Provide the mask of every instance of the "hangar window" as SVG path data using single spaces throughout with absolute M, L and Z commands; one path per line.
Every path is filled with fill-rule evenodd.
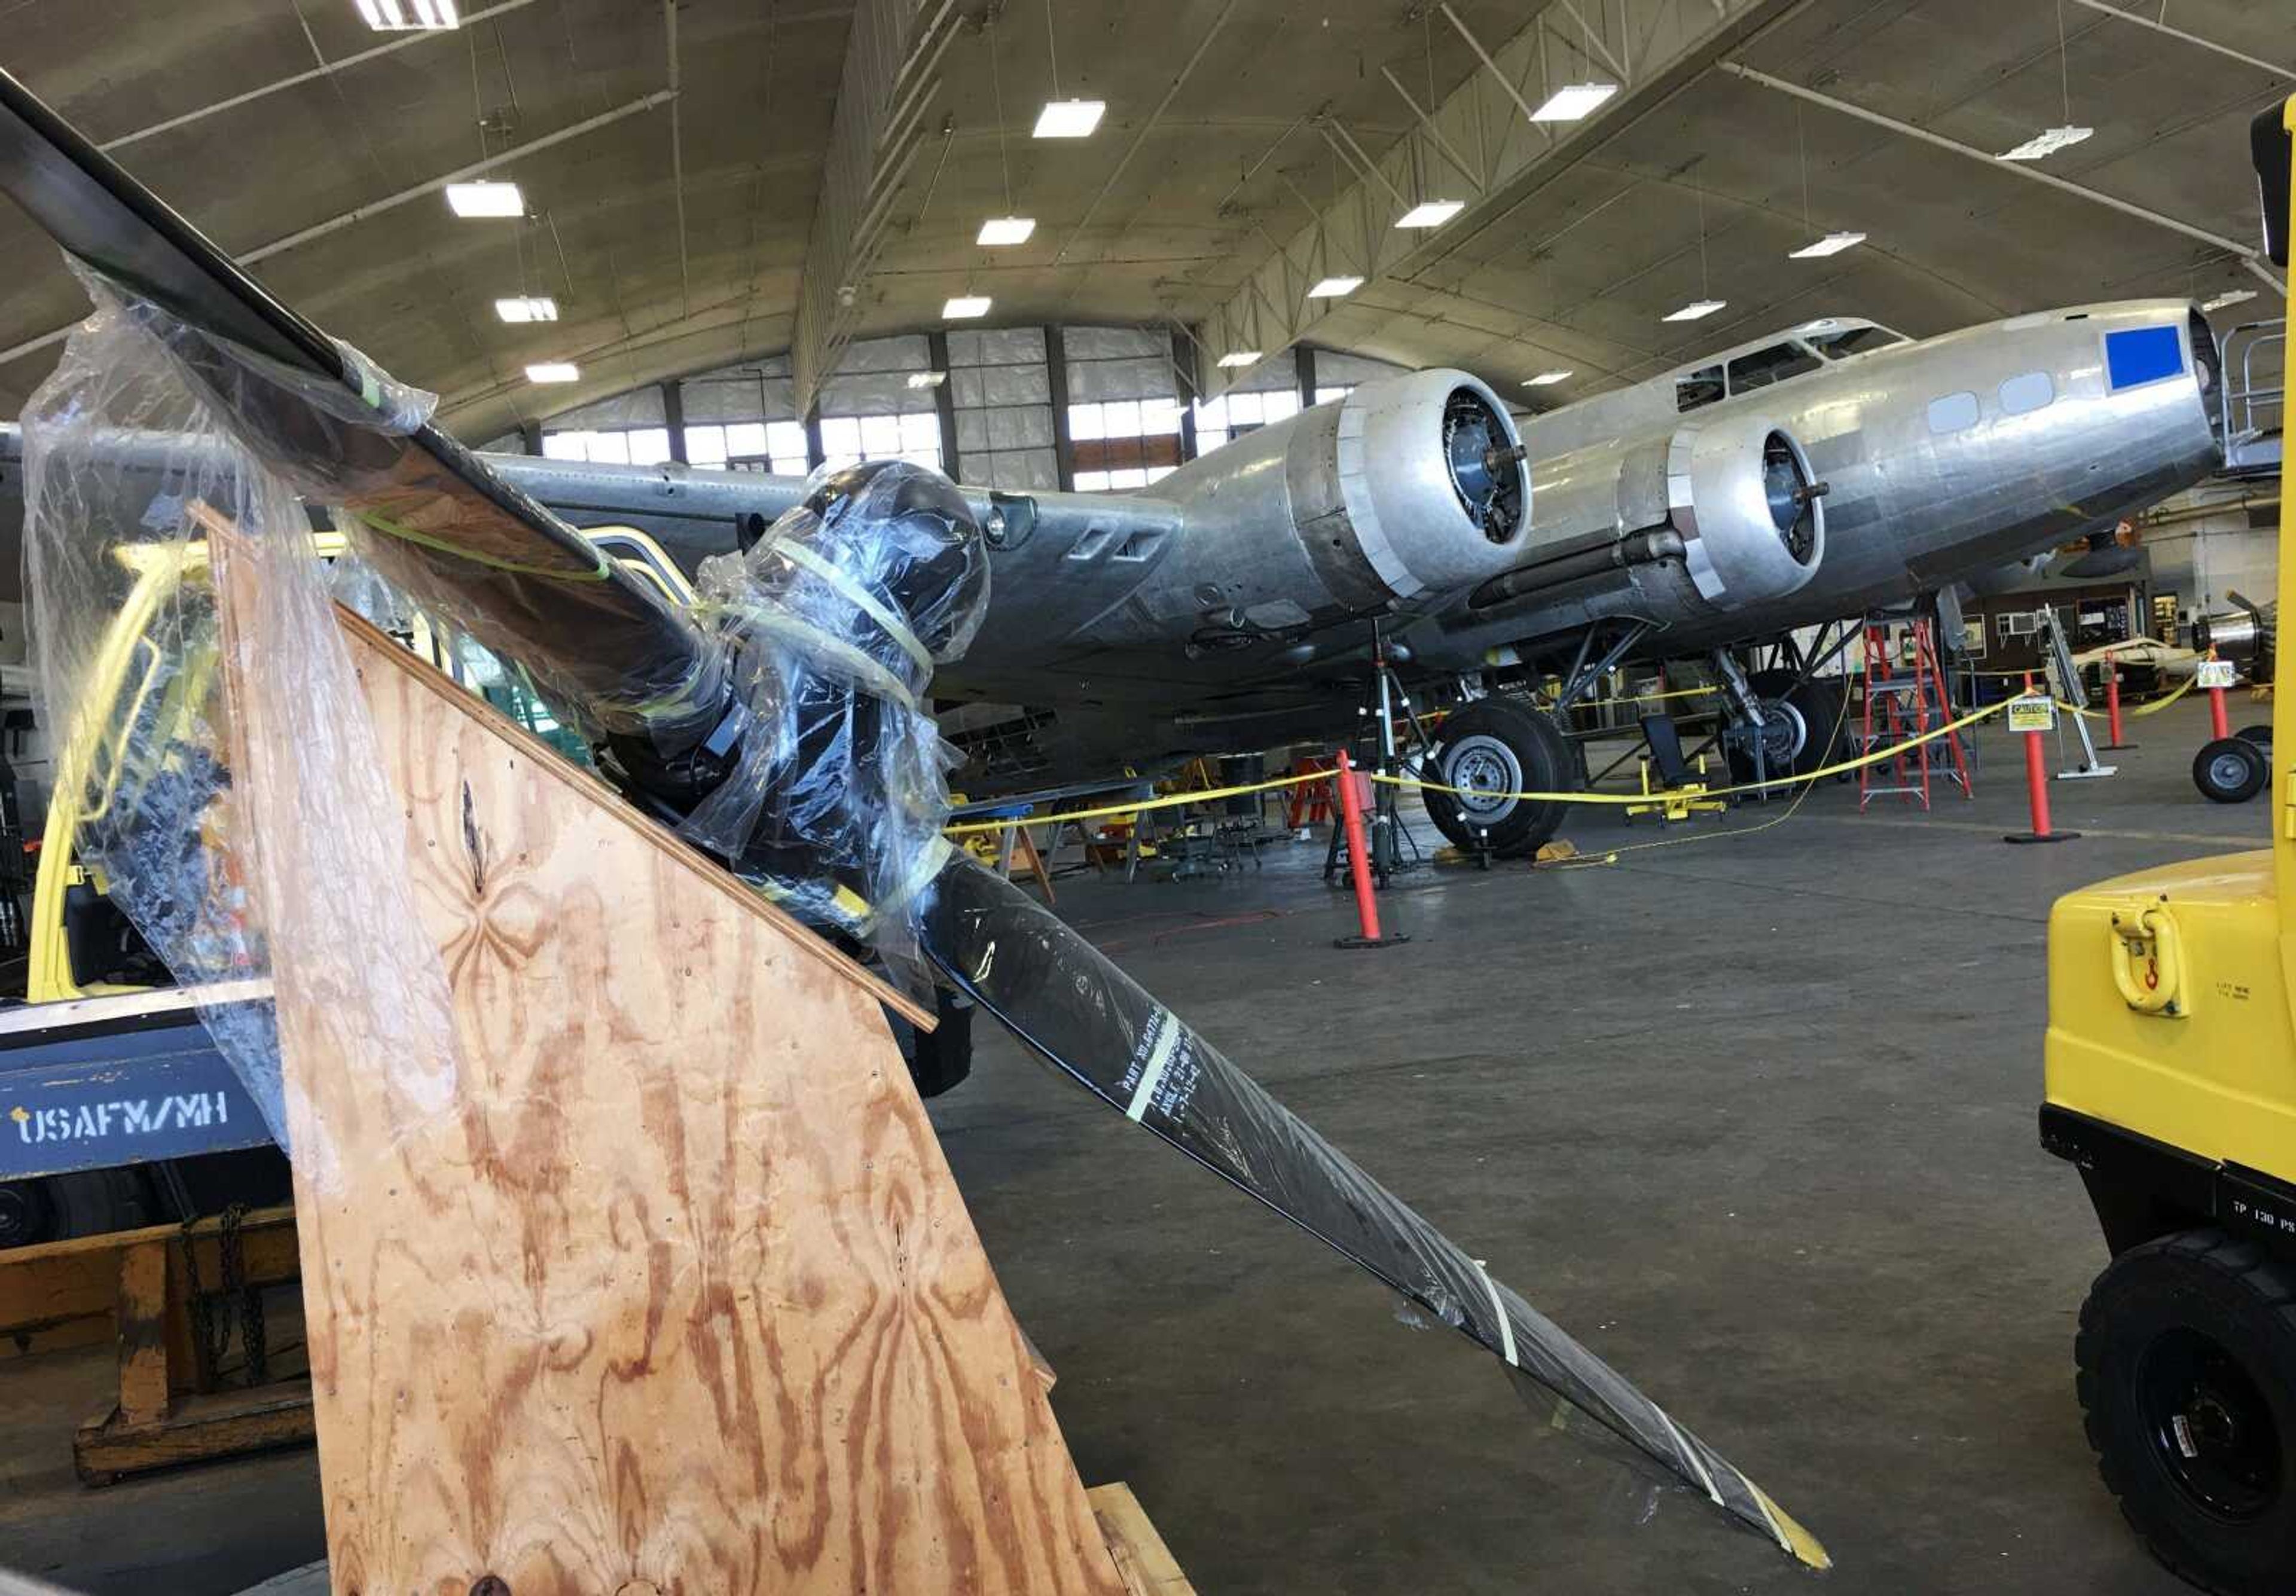
M 1722 400 L 1726 394 L 1722 366 L 1718 364 L 1701 369 L 1677 378 L 1677 412 L 1686 413 Z
M 1843 328 L 1829 332 L 1806 334 L 1805 341 L 1828 359 L 1840 359 L 1854 354 L 1910 341 L 1905 335 L 1883 327 L 1868 325 Z
M 648 465 L 664 462 L 670 458 L 668 433 L 665 428 L 570 430 L 545 433 L 544 454 L 548 458 L 599 463 Z
M 1238 437 L 1297 414 L 1300 407 L 1298 392 L 1293 388 L 1257 392 L 1234 392 L 1208 402 L 1198 402 L 1195 407 L 1199 454 L 1208 452 Z
M 1975 426 L 1980 416 L 1980 402 L 1974 392 L 1964 391 L 1932 399 L 1928 407 L 1929 426 L 1933 434 L 1942 435 Z
M 1121 490 L 1140 488 L 1169 473 L 1180 462 L 1180 404 L 1176 399 L 1146 399 L 1070 404 L 1069 410 L 1074 484 L 1078 491 Z
M 1999 398 L 2003 412 L 2011 415 L 2023 415 L 2044 408 L 2054 401 L 2054 385 L 2050 374 L 2045 371 L 2035 371 L 2013 377 L 2000 384 Z
M 1782 342 L 1732 360 L 1728 368 L 1729 392 L 1738 394 L 1774 384 L 1821 368 L 1821 359 L 1798 342 Z
M 721 426 L 688 426 L 688 460 L 694 465 L 718 466 L 729 470 L 802 476 L 809 470 L 808 443 L 803 424 L 794 421 L 729 423 Z
M 938 469 L 941 463 L 939 424 L 937 411 L 928 409 L 895 415 L 822 416 L 819 424 L 824 464 L 832 467 L 869 460 L 899 458 Z

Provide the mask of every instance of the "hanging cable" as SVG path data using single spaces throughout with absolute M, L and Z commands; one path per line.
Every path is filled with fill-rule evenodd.
M 1014 213 L 1004 119 L 1003 114 L 996 41 L 996 17 L 992 15 L 985 21 L 992 87 L 992 107 L 996 121 L 999 153 L 1005 203 L 1004 214 L 1009 218 Z

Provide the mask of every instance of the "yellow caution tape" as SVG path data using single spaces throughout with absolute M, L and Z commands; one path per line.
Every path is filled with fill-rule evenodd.
M 2141 718 L 2159 712 L 2169 706 L 2193 689 L 2197 681 L 2197 675 L 2185 679 L 2183 684 L 2165 696 L 2124 709 L 2123 714 L 2128 718 Z M 2108 712 L 2076 706 L 2063 700 L 2056 700 L 2057 705 L 2062 710 L 2093 720 L 2107 718 Z
M 1699 796 L 1708 798 L 1767 790 L 1849 772 L 1895 759 L 1908 750 L 1945 736 L 2005 712 L 2008 700 L 1974 712 L 1898 744 L 1799 775 L 1782 776 L 1763 783 L 1750 783 L 1707 790 Z M 1366 772 L 1371 780 L 1387 785 L 1475 798 L 1486 802 L 1505 800 L 1604 805 L 1647 804 L 1652 795 L 1638 793 L 1487 792 L 1459 788 L 1412 777 Z
M 946 827 L 943 835 L 963 836 L 997 832 L 1014 826 L 1054 825 L 1167 809 L 1331 781 L 1338 772 L 1324 770 L 1244 784 L 1038 816 L 1019 815 Z M 1775 777 L 1769 781 L 1711 789 L 1701 796 L 1715 797 L 1779 788 L 1854 770 L 1889 761 L 1911 749 L 1942 737 L 2002 713 L 2008 707 L 2005 700 L 1892 745 L 1801 775 Z M 1639 793 L 1538 792 L 1490 793 L 1462 789 L 1414 777 L 1377 773 L 1358 768 L 1353 773 L 1386 785 L 1490 801 L 1509 800 L 1589 805 L 1643 804 L 1651 802 L 1650 795 Z

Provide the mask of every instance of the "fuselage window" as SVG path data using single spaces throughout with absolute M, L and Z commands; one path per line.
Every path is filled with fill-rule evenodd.
M 1686 413 L 1719 401 L 1726 396 L 1722 366 L 1718 364 L 1686 374 L 1677 379 L 1678 413 Z
M 1928 407 L 1929 426 L 1933 434 L 1942 435 L 1975 426 L 1980 416 L 1980 402 L 1973 392 L 1964 391 L 1932 399 Z
M 1728 388 L 1734 395 L 1765 387 L 1819 369 L 1822 364 L 1819 358 L 1798 343 L 1785 341 L 1734 359 L 1728 365 Z
M 2054 401 L 2054 393 L 2052 377 L 2046 371 L 2035 371 L 2013 377 L 2001 384 L 1999 395 L 2002 408 L 2005 415 L 2014 415 L 2027 414 L 2045 407 Z

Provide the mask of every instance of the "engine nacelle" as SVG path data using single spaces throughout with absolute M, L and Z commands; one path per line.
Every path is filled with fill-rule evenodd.
M 1669 519 L 1685 540 L 1685 564 L 1701 596 L 1718 607 L 1734 608 L 1789 596 L 1812 580 L 1824 555 L 1824 501 L 1800 444 L 1760 417 L 1739 417 L 1680 425 L 1668 441 L 1666 468 Z
M 1797 591 L 1813 579 L 1824 555 L 1824 486 L 1814 481 L 1807 456 L 1794 438 L 1763 416 L 1726 415 L 1685 418 L 1661 429 L 1596 443 L 1537 463 L 1532 493 L 1538 508 L 1527 561 L 1476 590 L 1472 607 L 1485 611 L 1545 593 L 1582 598 L 1607 590 L 1621 596 L 1599 609 L 1670 623 L 1775 601 Z
M 1130 601 L 1088 629 L 1097 642 L 1143 641 L 1184 629 L 1235 636 L 1267 635 L 1362 615 L 1424 607 L 1522 562 L 1529 524 L 1531 487 L 1512 419 L 1495 394 L 1479 380 L 1459 371 L 1431 370 L 1365 383 L 1341 401 L 1317 406 L 1250 433 L 1171 473 L 1154 491 L 1182 507 L 1185 531 Z

